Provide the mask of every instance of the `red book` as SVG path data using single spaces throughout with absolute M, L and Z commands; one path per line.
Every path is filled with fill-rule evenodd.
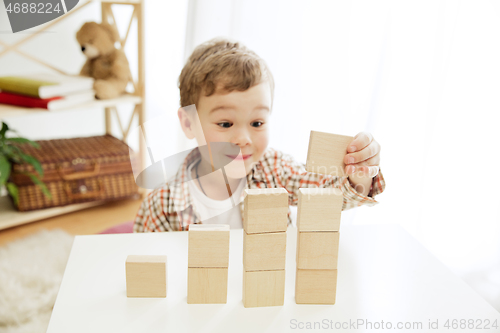
M 69 107 L 94 100 L 94 91 L 91 90 L 81 93 L 64 96 L 61 96 L 43 99 L 29 96 L 16 94 L 3 91 L 0 91 L 0 103 L 31 108 L 38 108 L 50 110 L 55 110 Z

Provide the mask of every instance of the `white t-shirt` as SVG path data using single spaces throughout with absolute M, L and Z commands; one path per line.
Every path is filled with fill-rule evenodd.
M 232 197 L 224 200 L 215 200 L 208 197 L 197 187 L 195 183 L 196 179 L 188 182 L 190 192 L 195 210 L 197 211 L 203 224 L 229 224 L 231 229 L 239 229 L 243 228 L 242 223 L 242 218 L 239 203 L 240 196 L 245 187 L 246 182 L 246 178 L 242 178 L 236 190 L 232 192 Z M 196 161 L 188 167 L 188 174 L 191 178 L 192 172 L 192 168 L 196 165 Z M 233 207 L 233 201 L 235 204 Z

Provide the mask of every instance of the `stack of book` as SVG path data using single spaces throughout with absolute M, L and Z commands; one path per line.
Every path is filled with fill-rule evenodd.
M 95 93 L 92 89 L 93 87 L 94 79 L 89 77 L 48 74 L 37 74 L 17 76 L 4 76 L 0 77 L 0 103 L 24 107 L 45 109 L 51 111 L 58 110 L 79 105 L 94 100 Z

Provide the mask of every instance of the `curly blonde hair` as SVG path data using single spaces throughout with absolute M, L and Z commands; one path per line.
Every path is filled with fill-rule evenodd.
M 248 49 L 240 43 L 223 38 L 215 38 L 204 43 L 196 47 L 183 68 L 179 77 L 180 101 L 180 107 L 197 104 L 201 93 L 203 93 L 207 96 L 214 94 L 219 89 L 229 92 L 235 90 L 244 91 L 258 84 L 267 80 L 270 84 L 272 101 L 274 93 L 274 81 L 271 73 L 264 61 L 254 52 Z

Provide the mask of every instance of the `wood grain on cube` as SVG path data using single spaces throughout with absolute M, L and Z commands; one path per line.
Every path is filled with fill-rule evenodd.
M 245 190 L 243 226 L 247 233 L 256 233 L 275 232 L 286 231 L 288 219 L 288 192 L 283 188 L 270 188 L 268 189 L 249 189 Z
M 297 264 L 297 268 L 304 269 L 336 269 L 338 260 L 339 236 L 339 232 L 298 232 L 297 241 L 297 254 L 296 258 Z
M 336 176 L 340 177 L 345 176 L 345 167 L 344 158 L 347 152 L 348 145 L 353 141 L 354 137 L 314 131 L 311 131 L 306 164 L 306 170 L 311 172 Z
M 229 225 L 206 225 L 200 224 L 198 225 L 191 225 L 188 232 L 188 267 L 228 267 L 229 259 L 229 239 L 230 235 L 229 230 Z
M 340 225 L 343 202 L 343 194 L 341 190 L 337 188 L 300 188 L 298 198 L 297 223 L 297 231 L 339 231 Z
M 187 304 L 222 304 L 227 302 L 228 268 L 194 268 L 188 267 L 188 281 Z
M 246 271 L 244 266 L 243 279 L 243 302 L 245 307 L 255 307 L 282 306 L 284 303 L 285 281 L 285 270 L 255 271 Z
M 295 299 L 297 304 L 335 304 L 336 296 L 337 274 L 337 270 L 319 270 L 297 269 L 296 272 Z
M 247 234 L 244 230 L 243 249 L 243 265 L 247 271 L 262 270 L 272 270 L 285 269 L 286 253 L 286 232 L 251 234 Z
M 164 255 L 129 255 L 126 260 L 126 277 L 127 297 L 166 297 L 167 291 L 167 257 Z

